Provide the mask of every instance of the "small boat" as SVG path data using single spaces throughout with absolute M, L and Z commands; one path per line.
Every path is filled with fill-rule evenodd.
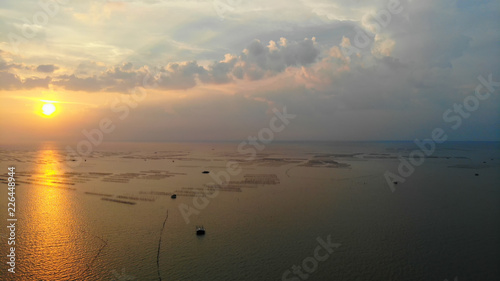
M 170 196 L 172 197 L 170 198 L 175 199 L 176 198 L 176 194 L 174 194 Z
M 202 173 L 204 174 L 208 174 L 210 172 L 208 171 L 203 171 Z
M 203 235 L 205 234 L 205 230 L 203 226 L 196 226 L 196 235 Z

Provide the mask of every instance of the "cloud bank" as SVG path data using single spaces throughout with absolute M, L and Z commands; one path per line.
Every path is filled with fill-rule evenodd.
M 410 139 L 427 135 L 427 131 L 443 124 L 442 113 L 474 92 L 478 75 L 486 77 L 491 73 L 496 81 L 500 80 L 500 15 L 500 3 L 493 1 L 468 2 L 447 0 L 438 2 L 411 1 L 257 1 L 235 5 L 221 16 L 210 1 L 137 1 L 79 3 L 63 7 L 47 26 L 41 27 L 37 37 L 22 46 L 24 54 L 16 54 L 10 50 L 8 38 L 0 36 L 0 90 L 15 92 L 24 90 L 45 89 L 67 93 L 64 98 L 83 98 L 94 93 L 129 95 L 134 87 L 143 85 L 143 78 L 148 73 L 155 73 L 158 84 L 149 94 L 155 102 L 144 103 L 140 118 L 127 121 L 160 124 L 140 136 L 143 140 L 188 139 L 245 138 L 244 134 L 264 122 L 261 118 L 274 106 L 286 106 L 298 116 L 293 130 L 283 135 L 284 139 L 332 139 L 336 140 L 395 139 Z M 460 131 L 453 132 L 456 139 L 500 139 L 498 95 L 493 95 L 491 101 L 482 104 Z M 11 3 L 4 9 L 13 11 L 1 25 L 6 32 L 22 32 L 22 24 L 16 19 L 23 14 Z M 203 116 L 215 133 L 211 134 L 199 126 L 196 116 Z M 125 131 L 115 136 L 126 139 L 139 135 L 135 130 Z M 239 126 L 233 126 L 224 120 L 238 121 Z M 179 132 L 175 138 L 169 133 L 174 128 Z M 245 112 L 244 119 L 235 118 L 239 112 Z

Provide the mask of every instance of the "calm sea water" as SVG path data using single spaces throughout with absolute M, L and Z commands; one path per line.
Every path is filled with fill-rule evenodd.
M 337 142 L 333 143 L 275 143 L 268 145 L 254 157 L 237 152 L 238 143 L 110 143 L 101 145 L 79 165 L 68 157 L 64 145 L 53 143 L 34 145 L 0 146 L 0 183 L 3 187 L 0 205 L 2 224 L 0 251 L 2 255 L 0 280 L 160 280 L 210 280 L 455 280 L 500 280 L 500 143 L 447 143 L 439 145 L 404 181 L 397 184 L 393 193 L 384 176 L 386 170 L 398 175 L 398 165 L 417 148 L 413 143 L 393 142 Z M 16 274 L 8 273 L 8 260 L 7 169 L 16 166 Z M 335 249 L 329 254 L 317 240 L 335 242 Z M 222 188 L 214 187 L 215 179 L 230 171 Z M 195 236 L 195 225 L 204 225 L 207 235 Z M 169 198 L 172 193 L 178 194 L 176 199 Z M 110 201 L 102 198 L 133 203 Z

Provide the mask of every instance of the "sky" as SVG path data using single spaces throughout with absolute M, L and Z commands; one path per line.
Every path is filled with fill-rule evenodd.
M 256 135 L 270 124 L 276 109 L 295 115 L 285 129 L 273 135 L 276 140 L 364 141 L 373 140 L 409 140 L 431 138 L 433 129 L 442 128 L 450 140 L 500 141 L 500 15 L 500 1 L 337 0 L 277 0 L 273 1 L 209 0 L 130 0 L 124 1 L 42 0 L 26 1 L 1 1 L 0 9 L 0 142 L 39 141 L 77 141 L 85 138 L 84 132 L 100 131 L 103 120 L 111 122 L 114 130 L 102 133 L 105 141 L 196 141 L 241 140 Z M 42 105 L 49 102 L 58 108 L 52 116 L 44 116 L 41 112 Z

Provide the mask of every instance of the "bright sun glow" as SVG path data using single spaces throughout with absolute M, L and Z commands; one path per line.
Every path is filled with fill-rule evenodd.
M 50 103 L 46 103 L 48 104 L 44 104 L 42 108 L 43 114 L 47 115 L 48 116 L 52 115 L 56 110 L 56 109 L 55 105 L 54 105 Z

